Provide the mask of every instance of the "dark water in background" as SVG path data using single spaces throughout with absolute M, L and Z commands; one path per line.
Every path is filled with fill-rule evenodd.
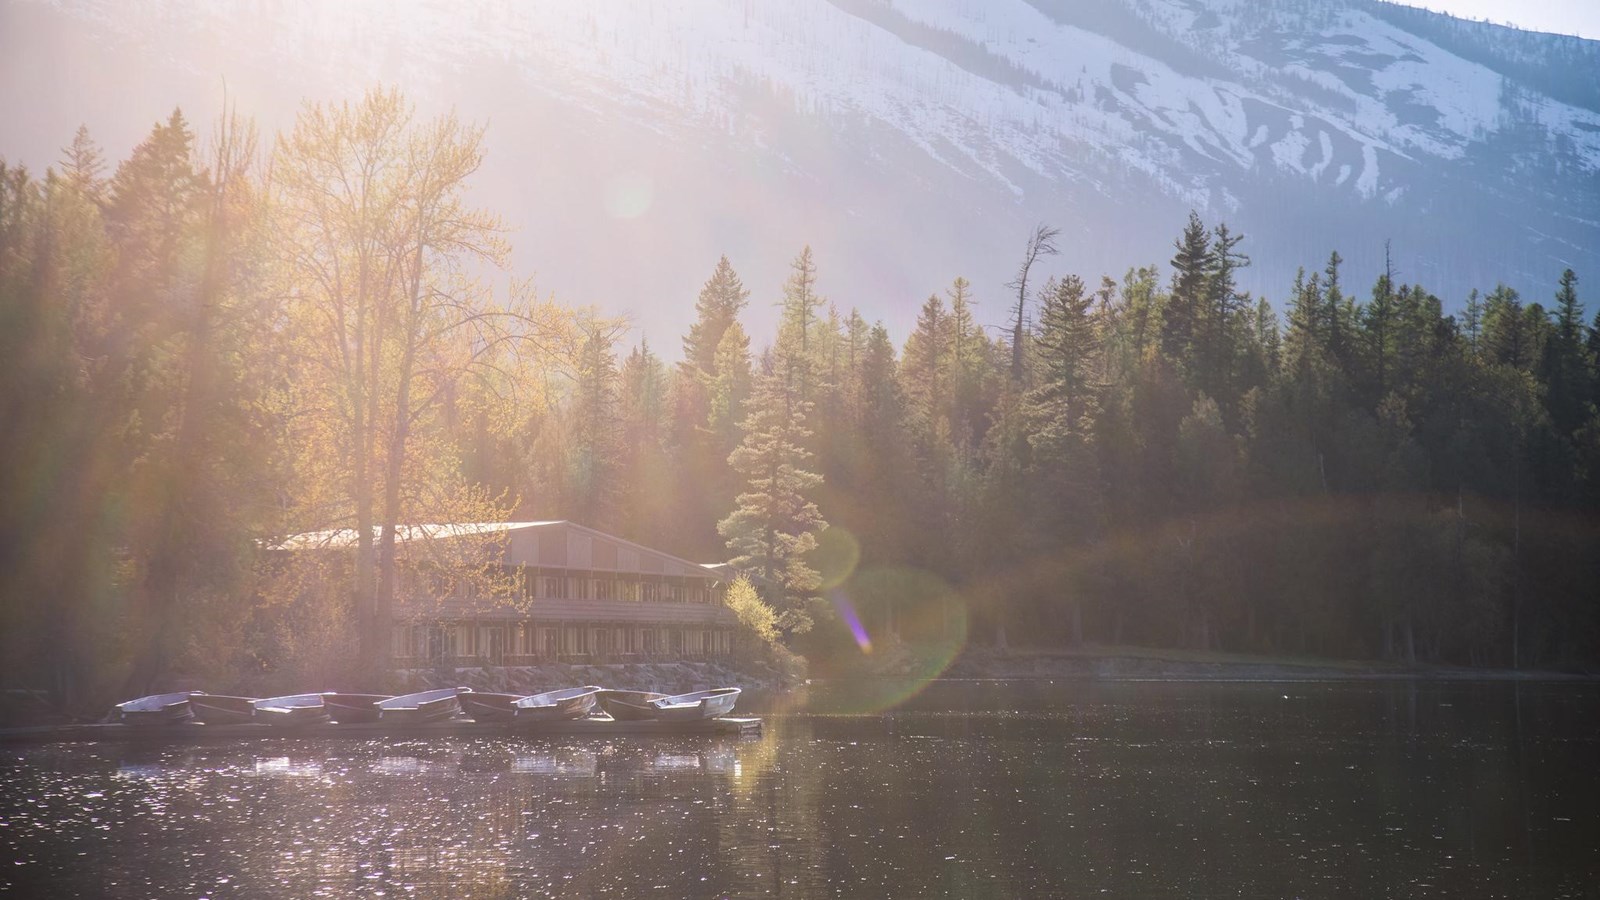
M 0 747 L 0 892 L 10 896 L 210 897 L 837 896 L 1600 897 L 1600 688 L 1587 685 L 1377 682 L 1312 684 L 940 682 L 887 715 L 831 715 L 884 701 L 846 686 L 814 686 L 802 711 L 771 716 L 762 738 L 470 739 L 404 742 L 275 740 L 236 746 L 142 748 L 115 744 Z

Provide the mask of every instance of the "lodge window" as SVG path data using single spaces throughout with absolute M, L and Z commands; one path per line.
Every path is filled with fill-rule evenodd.
M 542 577 L 543 589 L 541 596 L 545 598 L 558 599 L 565 598 L 566 594 L 565 578 L 559 576 L 547 575 Z
M 640 583 L 636 580 L 628 579 L 624 579 L 619 582 L 619 598 L 625 601 L 636 602 L 640 600 Z
M 504 650 L 504 629 L 496 626 L 480 626 L 477 630 L 475 656 L 487 659 L 491 661 L 499 661 L 502 657 Z
M 616 582 L 610 578 L 594 578 L 594 599 L 599 600 L 611 600 L 616 599 Z
M 658 582 L 652 581 L 645 581 L 640 586 L 640 600 L 647 602 L 654 602 L 660 599 L 660 590 L 661 586 Z
M 681 584 L 674 582 L 668 582 L 663 586 L 664 590 L 664 599 L 668 602 L 684 602 L 684 590 Z
M 585 577 L 578 577 L 574 579 L 575 585 L 574 599 L 585 600 L 592 598 L 592 590 L 593 580 Z

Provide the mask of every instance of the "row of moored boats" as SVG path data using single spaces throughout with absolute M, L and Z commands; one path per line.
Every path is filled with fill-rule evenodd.
M 431 690 L 397 696 L 333 692 L 300 694 L 266 698 L 218 695 L 195 691 L 158 694 L 117 704 L 114 718 L 126 724 L 163 725 L 199 722 L 210 725 L 256 723 L 295 725 L 329 722 L 340 724 L 433 722 L 461 718 L 493 723 L 529 723 L 578 719 L 604 714 L 615 720 L 694 721 L 728 715 L 733 710 L 740 688 L 725 688 L 675 695 L 641 691 L 611 690 L 596 686 L 583 686 L 530 695 L 480 692 L 464 687 Z

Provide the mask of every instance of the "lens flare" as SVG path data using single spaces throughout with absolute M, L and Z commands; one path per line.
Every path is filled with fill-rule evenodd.
M 847 596 L 841 590 L 833 590 L 828 594 L 836 612 L 849 629 L 857 644 L 865 654 L 870 654 L 872 650 L 872 643 L 869 635 Z
M 852 680 L 838 690 L 830 690 L 823 706 L 833 713 L 874 713 L 895 707 L 914 697 L 946 670 L 965 646 L 967 635 L 967 604 L 962 596 L 938 576 L 920 570 L 896 567 L 870 567 L 857 572 L 843 585 L 828 595 L 863 652 L 875 656 L 870 666 L 883 677 Z
M 845 583 L 855 572 L 860 561 L 861 551 L 859 542 L 851 532 L 839 526 L 830 526 L 819 535 L 816 549 L 810 554 L 810 560 L 819 574 L 822 589 L 830 591 Z

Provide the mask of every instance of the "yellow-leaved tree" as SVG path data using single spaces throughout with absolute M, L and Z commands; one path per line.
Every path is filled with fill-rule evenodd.
M 498 578 L 494 537 L 436 542 L 407 524 L 497 521 L 506 517 L 507 500 L 467 487 L 449 431 L 452 413 L 465 396 L 513 403 L 518 388 L 538 381 L 518 374 L 542 349 L 569 344 L 570 315 L 516 287 L 498 301 L 479 275 L 502 266 L 507 252 L 499 219 L 465 201 L 468 180 L 483 162 L 482 129 L 459 122 L 453 114 L 418 122 L 413 107 L 395 90 L 373 89 L 356 103 L 308 105 L 276 147 L 269 183 L 283 314 L 278 402 L 288 427 L 286 532 L 320 532 L 330 553 L 296 552 L 301 568 L 326 569 L 331 558 L 355 559 L 346 571 L 363 679 L 380 680 L 388 668 L 401 543 L 448 545 L 456 575 L 476 562 L 479 575 Z

